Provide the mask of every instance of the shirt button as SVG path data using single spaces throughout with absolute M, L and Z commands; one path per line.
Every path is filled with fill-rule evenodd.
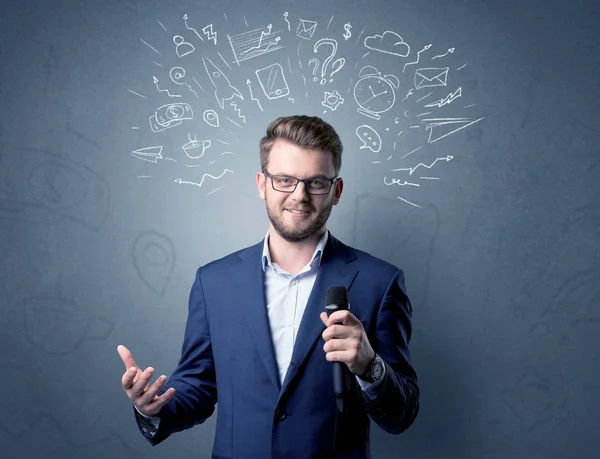
M 275 413 L 275 415 L 279 420 L 283 420 L 286 418 L 286 414 L 284 410 L 280 409 L 277 409 Z

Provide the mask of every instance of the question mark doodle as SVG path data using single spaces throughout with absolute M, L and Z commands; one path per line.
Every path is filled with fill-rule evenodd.
M 312 73 L 314 76 L 313 81 L 317 81 L 316 73 L 319 66 L 319 61 L 317 58 L 313 58 L 309 60 L 309 67 L 313 62 L 316 64 L 314 69 L 313 69 Z
M 325 76 L 327 72 L 327 68 L 329 64 L 335 56 L 337 51 L 337 41 L 334 39 L 328 38 L 324 38 L 317 41 L 314 46 L 314 52 L 316 53 L 318 48 L 322 45 L 330 45 L 333 47 L 332 52 L 323 62 L 323 65 L 321 71 L 321 77 L 320 84 L 323 85 L 327 82 L 327 78 Z M 345 58 L 340 58 L 333 62 L 332 68 L 337 65 L 335 70 L 330 74 L 330 82 L 334 82 L 332 78 L 333 74 L 339 71 L 344 66 L 345 62 Z

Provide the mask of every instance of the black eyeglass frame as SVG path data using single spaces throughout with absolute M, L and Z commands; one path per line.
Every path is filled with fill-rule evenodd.
M 333 184 L 341 177 L 337 176 L 330 178 L 315 178 L 301 179 L 285 175 L 272 175 L 267 171 L 263 169 L 263 173 L 267 177 L 271 179 L 272 188 L 276 191 L 284 193 L 294 193 L 299 183 L 302 182 L 304 183 L 307 193 L 313 195 L 327 195 L 331 191 Z M 273 180 L 276 177 L 284 177 L 289 179 L 296 180 L 294 187 L 291 191 L 287 191 L 279 190 L 275 188 Z M 330 185 L 326 192 L 320 193 L 315 193 L 309 191 L 308 181 L 309 182 L 314 180 L 319 180 L 326 181 L 330 182 Z

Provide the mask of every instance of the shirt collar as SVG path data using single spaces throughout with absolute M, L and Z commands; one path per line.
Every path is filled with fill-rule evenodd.
M 311 268 L 315 266 L 319 266 L 321 261 L 321 256 L 322 254 L 328 239 L 328 235 L 329 231 L 326 229 L 324 233 L 321 237 L 316 247 L 310 262 Z M 266 271 L 266 266 L 272 264 L 268 246 L 268 242 L 269 238 L 270 230 L 268 230 L 264 239 L 262 256 L 261 258 L 263 271 Z

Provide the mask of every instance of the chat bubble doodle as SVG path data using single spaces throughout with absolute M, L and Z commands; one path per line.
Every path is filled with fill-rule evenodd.
M 3 160 L 0 175 L 0 181 L 8 184 L 0 192 L 0 219 L 9 219 L 23 222 L 53 224 L 60 218 L 68 218 L 92 229 L 96 229 L 103 224 L 107 217 L 110 207 L 110 189 L 108 183 L 96 172 L 80 164 L 68 160 L 52 152 L 30 148 L 14 148 L 19 154 L 7 155 Z M 2 180 L 2 173 L 10 170 L 10 181 Z
M 171 104 L 167 104 L 159 107 L 154 114 L 149 119 L 151 130 L 155 133 L 162 131 L 166 129 L 180 125 L 183 120 L 193 120 L 193 112 L 191 106 L 186 103 L 173 103 Z
M 175 265 L 175 251 L 171 239 L 154 231 L 146 231 L 139 234 L 133 245 L 132 254 L 134 265 L 142 281 L 153 291 L 161 295 L 164 293 Z
M 71 299 L 58 297 L 34 297 L 25 299 L 23 311 L 25 322 L 25 335 L 29 342 L 37 349 L 50 354 L 68 354 L 74 351 L 83 343 L 90 340 L 106 340 L 112 330 L 114 324 L 103 318 L 94 316 Z
M 356 134 L 363 144 L 359 149 L 369 149 L 373 152 L 376 153 L 381 150 L 382 142 L 380 135 L 371 127 L 367 125 L 362 125 L 356 128 Z

